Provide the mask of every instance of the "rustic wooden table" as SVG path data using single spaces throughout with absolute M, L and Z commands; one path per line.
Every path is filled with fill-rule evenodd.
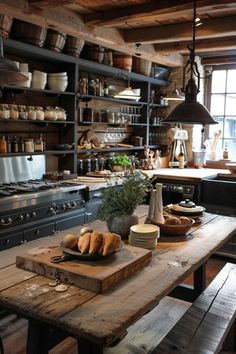
M 49 286 L 49 279 L 31 272 L 16 268 L 15 263 L 16 256 L 25 252 L 31 248 L 39 246 L 46 246 L 58 243 L 66 232 L 40 239 L 19 247 L 1 252 L 0 263 L 0 305 L 12 311 L 29 320 L 29 326 L 27 346 L 27 354 L 47 354 L 49 349 L 69 335 L 78 339 L 80 353 L 97 354 L 103 353 L 103 348 L 122 337 L 128 327 L 157 305 L 164 296 L 173 293 L 184 298 L 193 299 L 205 288 L 205 265 L 209 257 L 228 240 L 236 229 L 236 218 L 205 213 L 201 218 L 201 224 L 192 228 L 189 236 L 181 240 L 172 240 L 168 243 L 166 239 L 160 239 L 149 265 L 121 282 L 113 288 L 102 294 L 98 294 L 75 286 L 69 286 L 67 292 L 57 293 L 54 288 Z M 194 272 L 194 294 L 188 289 L 177 287 L 184 282 L 185 278 Z M 147 206 L 141 206 L 138 211 L 140 218 L 140 222 L 144 222 L 147 211 Z M 92 225 L 95 230 L 106 230 L 104 223 L 96 221 Z M 79 228 L 74 228 L 69 231 L 78 231 Z

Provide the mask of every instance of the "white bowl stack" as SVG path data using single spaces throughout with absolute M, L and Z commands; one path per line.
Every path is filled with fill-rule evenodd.
M 52 73 L 48 74 L 48 82 L 47 84 L 49 89 L 51 90 L 60 91 L 64 92 L 66 89 L 68 85 L 68 77 L 67 72 L 62 72 L 60 73 Z
M 150 224 L 139 224 L 131 226 L 130 231 L 129 240 L 129 244 L 137 247 L 141 247 L 147 249 L 153 250 L 156 248 L 158 237 L 159 239 L 160 234 L 160 230 L 158 226 Z
M 44 89 L 47 83 L 47 73 L 41 71 L 35 70 L 33 70 L 32 80 L 31 85 L 32 88 L 39 89 Z

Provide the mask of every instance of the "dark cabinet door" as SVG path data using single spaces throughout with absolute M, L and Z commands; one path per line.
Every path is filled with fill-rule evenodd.
M 85 222 L 88 223 L 97 219 L 97 217 L 98 209 L 102 201 L 102 192 L 103 191 L 100 190 L 96 191 L 90 192 L 89 199 L 87 203 L 86 202 L 85 215 Z
M 84 209 L 80 210 L 72 216 L 68 217 L 63 218 L 65 219 L 60 219 L 60 221 L 57 221 L 56 224 L 56 231 L 59 231 L 82 225 L 85 223 L 85 218 Z
M 11 233 L 13 232 L 6 234 L 3 236 L 0 235 L 0 251 L 6 249 L 17 246 L 22 244 L 24 240 L 23 239 L 23 232 L 21 232 Z
M 43 237 L 47 236 L 51 234 L 55 233 L 55 223 L 53 222 L 54 223 L 41 224 L 43 225 L 35 226 L 35 227 L 24 231 L 24 241 L 26 242 L 30 241 Z

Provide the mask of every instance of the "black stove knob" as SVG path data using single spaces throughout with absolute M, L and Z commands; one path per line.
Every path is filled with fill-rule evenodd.
M 71 204 L 69 202 L 66 204 L 66 208 L 69 209 L 71 208 Z
M 6 226 L 11 225 L 13 220 L 9 217 L 7 219 L 3 219 L 3 217 L 0 221 L 0 225 L 2 226 Z
M 56 212 L 53 207 L 51 207 L 49 208 L 49 212 L 52 216 L 56 215 Z
M 26 221 L 27 220 L 30 218 L 30 214 L 28 213 L 26 213 L 24 217 Z
M 20 214 L 18 217 L 19 221 L 24 221 L 24 217 L 23 214 Z
M 36 212 L 31 212 L 31 217 L 34 218 L 37 216 Z
M 63 203 L 61 207 L 61 209 L 66 210 L 66 204 Z
M 78 204 L 74 201 L 73 200 L 70 204 L 70 208 L 75 208 L 77 205 Z

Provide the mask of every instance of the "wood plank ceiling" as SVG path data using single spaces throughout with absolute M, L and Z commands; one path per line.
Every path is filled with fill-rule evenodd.
M 16 18 L 48 27 L 86 40 L 86 41 L 102 45 L 108 48 L 135 55 L 139 55 L 154 62 L 171 67 L 183 66 L 183 55 L 188 53 L 187 46 L 191 44 L 192 34 L 193 1 L 181 0 L 0 0 L 0 13 L 10 15 Z M 236 1 L 224 0 L 196 0 L 197 12 L 203 25 L 196 27 L 196 53 L 203 58 L 217 58 L 234 57 L 236 53 Z

